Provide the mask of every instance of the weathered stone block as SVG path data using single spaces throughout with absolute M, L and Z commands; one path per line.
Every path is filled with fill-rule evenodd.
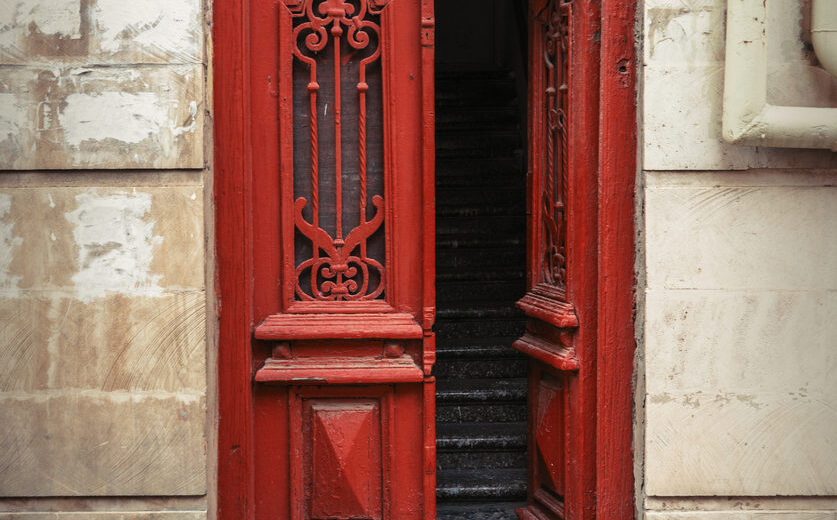
M 648 170 L 727 170 L 755 168 L 833 168 L 835 164 L 834 153 L 826 150 L 783 149 L 733 145 L 723 141 L 721 130 L 724 69 L 723 63 L 705 64 L 664 64 L 655 62 L 644 67 L 644 91 L 653 94 L 642 103 L 643 137 L 643 169 Z
M 56 62 L 81 65 L 121 63 L 126 64 L 155 63 L 200 63 L 203 59 L 202 0 L 135 0 L 128 2 L 121 0 L 9 0 L 0 3 L 0 64 L 27 64 L 35 62 Z
M 719 395 L 696 393 L 670 394 L 649 396 L 646 405 L 649 420 L 646 433 L 646 490 L 650 495 L 675 496 L 834 495 L 837 490 L 837 452 L 834 448 L 833 433 L 837 425 L 837 411 L 824 395 L 796 396 L 769 394 L 755 396 Z
M 93 512 L 89 511 L 73 512 L 34 512 L 0 513 L 0 520 L 203 520 L 207 518 L 206 511 L 158 511 L 154 512 L 144 511 L 102 512 Z
M 656 63 L 678 64 L 689 63 L 693 65 L 723 62 L 725 45 L 724 32 L 718 29 L 724 27 L 726 0 L 696 0 L 685 2 L 674 0 L 645 0 L 644 5 L 644 26 L 645 44 L 643 48 L 645 64 Z
M 837 227 L 823 224 L 837 221 L 837 188 L 832 186 L 837 175 L 822 179 L 823 185 L 784 186 L 781 179 L 765 180 L 766 187 L 737 181 L 734 173 L 725 176 L 717 186 L 664 186 L 660 180 L 646 190 L 646 238 L 648 286 L 654 289 L 773 289 L 814 290 L 837 289 Z
M 647 520 L 694 520 L 698 518 L 702 520 L 837 520 L 837 512 L 833 511 L 698 511 L 700 512 L 692 511 L 688 512 L 648 512 L 646 516 Z
M 651 395 L 661 395 L 668 392 L 689 393 L 750 395 L 755 400 L 762 394 L 779 393 L 786 396 L 820 393 L 837 409 L 837 358 L 832 353 L 837 330 L 837 320 L 833 320 L 833 311 L 837 306 L 837 295 L 832 291 L 715 291 L 685 290 L 681 291 L 649 291 L 646 295 L 646 391 Z M 657 420 L 649 414 L 648 421 Z
M 64 177 L 53 175 L 45 186 L 39 176 L 4 179 L 0 193 L 0 329 L 0 496 L 104 496 L 199 495 L 205 492 L 206 452 L 206 329 L 204 277 L 203 195 L 199 177 L 186 176 L 188 182 L 165 176 L 172 185 L 108 188 L 106 177 L 97 177 L 98 187 L 80 186 L 72 173 Z
M 204 110 L 203 67 L 199 65 L 172 66 L 69 68 L 38 68 L 0 67 L 0 169 L 147 168 L 202 168 Z
M 645 411 L 645 477 L 647 494 L 662 496 L 834 495 L 837 490 L 837 456 L 833 432 L 837 431 L 837 360 L 832 353 L 837 324 L 833 318 L 837 298 L 832 291 L 668 291 L 649 291 L 646 298 L 645 353 L 646 406 Z
M 206 388 L 206 352 L 205 293 L 195 292 L 168 293 L 156 298 L 119 295 L 84 303 L 72 298 L 29 294 L 15 298 L 0 298 L 0 392 L 31 392 L 40 390 L 69 388 L 135 392 L 164 391 L 172 392 L 187 391 L 203 394 Z
M 837 453 L 832 432 L 837 431 L 837 358 L 833 355 L 837 278 L 837 233 L 824 223 L 837 219 L 837 198 L 833 172 L 772 171 L 758 172 L 656 172 L 648 177 L 645 200 L 647 288 L 645 296 L 644 350 L 646 403 L 645 414 L 645 486 L 649 496 L 702 496 L 833 495 L 837 489 Z M 741 512 L 729 518 L 774 518 Z
M 8 246 L 0 255 L 0 289 L 10 293 L 23 290 L 58 291 L 70 292 L 77 299 L 87 301 L 115 294 L 130 296 L 157 296 L 168 290 L 202 290 L 204 286 L 204 239 L 202 186 L 171 186 L 122 188 L 90 187 L 0 187 L 0 237 Z
M 0 469 L 0 495 L 11 496 L 199 495 L 206 492 L 205 401 L 201 394 L 181 392 L 110 392 L 67 388 L 60 390 L 34 393 L 0 393 Z
M 643 81 L 644 98 L 640 100 L 643 125 L 643 167 L 647 170 L 723 170 L 757 168 L 782 168 L 835 167 L 834 154 L 826 150 L 785 149 L 732 145 L 725 142 L 721 133 L 724 79 L 726 0 L 648 0 L 644 2 Z M 815 65 L 800 35 L 805 34 L 803 2 L 768 2 L 768 102 L 772 104 L 800 106 L 837 106 L 837 79 Z

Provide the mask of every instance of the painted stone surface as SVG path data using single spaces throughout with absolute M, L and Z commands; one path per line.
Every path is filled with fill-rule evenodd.
M 204 59 L 203 5 L 199 0 L 140 0 L 128 3 L 117 0 L 11 0 L 0 4 L 0 169 L 157 168 L 203 168 Z
M 0 169 L 134 168 L 203 168 L 203 68 L 200 64 L 176 66 L 119 68 L 113 67 L 70 67 L 32 68 L 0 67 Z
M 686 174 L 680 172 L 648 174 L 646 193 L 646 242 L 647 286 L 645 296 L 645 486 L 651 496 L 692 496 L 833 495 L 837 490 L 837 460 L 833 432 L 837 430 L 837 358 L 833 356 L 837 278 L 837 237 L 829 223 L 837 219 L 837 193 L 834 172 L 775 171 L 771 172 Z
M 0 518 L 62 519 L 66 518 L 192 520 L 206 518 L 207 465 L 207 353 L 205 275 L 204 184 L 205 44 L 204 3 L 200 0 L 11 0 L 0 3 L 0 169 L 6 170 L 0 180 Z
M 0 238 L 5 246 L 0 264 L 0 436 L 0 496 L 203 495 L 206 491 L 206 298 L 204 290 L 203 186 L 198 182 L 169 186 L 108 187 L 101 176 L 95 186 L 39 185 L 14 176 L 0 187 Z
M 726 0 L 647 0 L 643 1 L 643 87 L 640 100 L 644 190 L 644 237 L 640 247 L 644 346 L 637 370 L 644 374 L 639 400 L 638 440 L 643 446 L 644 513 L 649 520 L 835 519 L 837 504 L 825 497 L 837 491 L 834 433 L 837 428 L 834 343 L 834 322 L 837 252 L 833 227 L 837 205 L 837 154 L 824 150 L 783 149 L 729 145 L 721 139 L 726 10 Z M 768 102 L 802 106 L 837 106 L 835 79 L 816 66 L 805 43 L 807 2 L 768 1 Z
M 61 61 L 66 63 L 129 64 L 152 63 L 201 63 L 204 58 L 202 4 L 201 0 L 139 0 L 128 2 L 112 0 L 10 0 L 0 3 L 0 64 L 27 64 L 40 61 Z
M 644 4 L 643 87 L 645 96 L 640 108 L 643 133 L 643 169 L 648 170 L 733 170 L 753 168 L 834 168 L 834 154 L 826 150 L 800 150 L 738 146 L 725 143 L 720 135 L 724 78 L 726 0 L 699 0 L 684 2 L 665 0 L 646 0 Z M 769 58 L 768 98 L 770 103 L 803 106 L 837 106 L 837 78 L 812 65 L 810 56 L 798 35 L 805 33 L 802 2 L 768 2 Z

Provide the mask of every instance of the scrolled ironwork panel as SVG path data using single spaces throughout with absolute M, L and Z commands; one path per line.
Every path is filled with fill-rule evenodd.
M 382 77 L 380 15 L 389 0 L 297 0 L 286 3 L 293 17 L 294 157 L 295 299 L 299 301 L 363 301 L 383 299 L 385 295 L 385 228 Z
M 542 282 L 563 289 L 566 285 L 566 209 L 568 162 L 568 109 L 569 73 L 568 63 L 569 49 L 569 25 L 571 5 L 571 0 L 550 0 L 538 15 L 537 20 L 544 32 L 542 55 L 544 85 L 541 106 L 534 109 L 542 110 L 545 123 L 545 153 L 542 158 L 543 184 L 541 192 L 541 210 L 544 228 L 542 248 L 541 269 Z

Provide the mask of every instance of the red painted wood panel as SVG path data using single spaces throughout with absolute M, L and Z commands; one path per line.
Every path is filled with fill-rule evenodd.
M 528 278 L 531 292 L 517 304 L 530 318 L 526 335 L 514 346 L 534 359 L 530 375 L 530 465 L 529 514 L 543 518 L 593 519 L 596 514 L 596 470 L 597 450 L 596 427 L 597 398 L 598 244 L 598 166 L 599 110 L 599 67 L 601 10 L 599 3 L 570 0 L 530 0 L 530 157 L 528 247 Z M 553 401 L 553 391 L 541 381 L 557 368 L 563 370 L 561 433 L 555 440 L 563 452 L 538 449 L 545 441 L 538 422 L 539 405 Z M 553 414 L 553 430 L 559 427 Z M 556 489 L 555 482 L 560 482 L 563 489 Z M 557 477 L 558 464 L 563 477 Z
M 348 519 L 376 520 L 392 518 L 392 492 L 398 476 L 393 474 L 395 459 L 392 424 L 393 418 L 393 386 L 348 386 L 292 388 L 289 395 L 290 479 L 285 485 L 290 485 L 291 520 Z M 265 511 L 259 517 L 271 518 L 273 513 Z
M 253 466 L 249 469 L 260 478 L 254 480 L 255 507 L 251 516 L 219 516 L 222 520 L 231 519 L 253 518 L 257 511 L 259 516 L 268 514 L 273 518 L 288 518 L 291 503 L 290 492 L 290 454 L 287 448 L 289 441 L 289 401 L 290 389 L 286 386 L 259 387 L 254 399 L 254 430 L 258 432 L 258 456 L 254 457 Z M 219 482 L 219 494 L 223 491 Z
M 381 423 L 380 402 L 366 399 L 315 399 L 306 402 L 303 408 L 302 431 L 293 433 L 301 437 L 295 441 L 302 444 L 303 460 L 301 464 L 305 472 L 306 496 L 295 499 L 311 504 L 303 518 L 330 518 L 341 519 L 360 518 L 374 520 L 382 518 L 384 503 L 382 493 L 382 473 L 391 469 L 383 466 L 381 430 L 389 426 Z
M 635 79 L 637 67 L 634 38 L 636 2 L 631 0 L 604 0 L 603 7 L 601 66 L 601 126 L 599 146 L 599 215 L 598 226 L 599 248 L 599 295 L 598 299 L 599 331 L 597 390 L 599 396 L 597 414 L 597 506 L 599 517 L 617 520 L 631 520 L 635 516 L 632 440 L 633 373 L 635 345 L 633 304 L 634 300 L 635 194 L 635 179 L 637 172 L 636 147 L 636 96 Z
M 249 100 L 248 89 L 249 56 L 248 33 L 249 1 L 215 1 L 213 19 L 223 22 L 213 24 L 213 46 L 216 51 L 213 57 L 214 149 L 213 180 L 216 247 L 216 281 L 218 328 L 218 447 L 218 471 L 217 508 L 219 518 L 252 518 L 254 507 L 254 492 L 252 420 L 251 361 L 249 335 L 252 322 L 252 266 L 248 253 L 251 240 L 247 204 L 250 194 Z
M 553 24 L 543 33 L 536 22 L 531 32 L 530 127 L 530 163 L 529 282 L 535 294 L 522 299 L 519 306 L 532 318 L 527 336 L 515 346 L 535 359 L 530 390 L 533 403 L 530 431 L 532 464 L 547 464 L 539 469 L 531 466 L 530 513 L 559 518 L 632 518 L 634 514 L 632 441 L 633 351 L 634 180 L 636 161 L 633 22 L 636 3 L 629 0 L 593 2 L 533 0 L 531 17 L 552 9 L 555 14 L 540 23 Z M 543 402 L 554 392 L 545 389 L 542 379 L 549 367 L 576 371 L 565 372 L 566 422 L 565 490 L 556 492 L 556 477 L 549 470 L 550 461 L 560 461 L 558 456 L 539 449 Z M 563 87 L 542 93 L 539 49 L 560 24 L 566 24 L 567 37 L 546 47 L 554 65 L 544 78 L 563 77 Z M 564 295 L 541 290 L 543 263 L 549 261 L 554 274 L 562 258 L 565 262 Z M 550 173 L 552 155 L 565 162 L 563 171 L 565 198 L 551 196 L 552 185 L 543 182 Z M 564 99 L 554 113 L 563 134 L 553 146 L 548 129 L 556 120 L 537 115 L 541 105 L 551 99 Z M 547 204 L 539 207 L 541 198 L 557 199 L 556 208 L 564 207 L 566 222 L 553 225 Z M 561 71 L 557 45 L 566 53 L 567 70 Z M 544 257 L 544 244 L 559 256 Z M 558 273 L 546 277 L 546 282 L 562 281 Z M 571 316 L 575 322 L 556 320 L 553 316 Z M 549 325 L 561 328 L 565 332 L 549 332 Z M 537 162 L 547 157 L 545 166 Z
M 536 393 L 534 400 L 534 429 L 533 434 L 539 467 L 535 469 L 538 473 L 543 486 L 556 495 L 564 496 L 566 478 L 565 455 L 565 419 L 563 383 L 560 376 L 556 377 L 547 373 L 542 372 L 538 378 Z
M 431 327 L 434 321 L 433 106 L 433 2 L 416 0 L 364 0 L 360 2 L 289 0 L 270 2 L 220 0 L 214 4 L 215 136 L 215 182 L 219 312 L 219 461 L 218 510 L 220 518 L 433 518 L 435 475 L 433 397 L 433 380 L 429 375 L 435 356 Z M 358 64 L 366 45 L 378 45 L 382 52 L 363 63 L 380 63 L 381 108 L 364 112 L 365 91 L 362 76 L 342 100 L 333 88 L 326 110 L 344 114 L 327 120 L 337 128 L 329 141 L 336 155 L 324 155 L 321 164 L 335 158 L 337 186 L 344 181 L 339 164 L 358 160 L 362 179 L 364 150 L 383 149 L 383 196 L 387 210 L 376 218 L 371 211 L 378 198 L 368 195 L 369 220 L 363 211 L 354 213 L 361 225 L 348 223 L 342 236 L 335 229 L 327 239 L 294 206 L 294 131 L 304 126 L 295 119 L 293 89 L 299 63 L 295 62 L 293 28 L 328 20 L 327 42 L 343 39 L 361 55 L 334 44 L 333 79 Z M 352 300 L 351 272 L 365 272 L 352 255 L 376 269 L 356 231 L 379 225 L 387 234 L 379 287 Z M 295 290 L 300 279 L 298 233 L 305 231 L 330 262 L 326 271 L 308 271 L 315 292 Z M 360 16 L 359 5 L 378 26 L 346 24 L 338 12 Z M 353 430 L 363 446 L 342 445 L 336 438 Z M 383 143 L 364 140 L 366 130 L 372 135 L 376 124 L 384 129 Z M 294 497 L 309 496 L 301 512 Z M 355 147 L 356 152 L 343 154 L 344 146 Z M 358 191 L 346 185 L 345 197 Z M 308 428 L 303 436 L 294 424 Z M 338 209 L 343 200 L 331 197 Z M 325 87 L 318 99 L 329 97 Z M 373 37 L 366 43 L 361 32 Z

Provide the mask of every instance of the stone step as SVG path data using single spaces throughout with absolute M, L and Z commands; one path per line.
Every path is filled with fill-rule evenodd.
M 455 424 L 440 424 L 437 428 L 437 452 L 442 452 L 466 450 L 526 450 L 526 422 L 512 422 L 510 423 L 477 423 Z
M 437 281 L 442 282 L 448 281 L 455 282 L 480 281 L 488 283 L 499 282 L 506 282 L 520 280 L 526 273 L 521 267 L 520 269 L 510 270 L 484 271 L 477 272 L 461 271 L 450 273 L 437 274 Z
M 436 391 L 437 406 L 451 403 L 482 403 L 521 402 L 526 403 L 527 378 L 514 378 L 512 379 L 456 379 L 437 382 Z
M 517 100 L 516 84 L 505 80 L 491 80 L 480 83 L 476 82 L 459 80 L 451 80 L 442 82 L 448 84 L 450 88 L 460 90 L 460 92 L 450 92 L 445 89 L 441 93 L 437 85 L 436 106 L 438 110 L 459 110 L 472 107 L 492 107 L 503 106 L 512 107 L 516 106 Z
M 458 143 L 471 143 L 476 140 L 480 139 L 495 138 L 517 142 L 522 142 L 519 129 L 500 124 L 484 124 L 473 129 L 464 130 L 453 128 L 436 128 L 436 143 L 437 147 L 441 144 L 449 147 Z
M 437 157 L 436 168 L 436 185 L 437 189 L 450 186 L 462 186 L 466 187 L 483 186 L 514 186 L 519 187 L 524 180 L 525 167 L 522 153 L 509 157 L 473 157 L 463 158 L 456 156 Z
M 470 158 L 514 159 L 523 156 L 522 144 L 516 132 L 471 132 L 469 133 L 460 133 L 446 138 L 437 134 L 440 138 L 436 142 L 436 159 L 453 158 L 457 159 Z
M 512 216 L 508 217 L 436 217 L 436 223 L 437 235 L 441 241 L 453 238 L 464 240 L 478 238 L 495 239 L 499 236 L 519 238 L 521 234 L 525 233 L 525 216 Z
M 503 469 L 485 470 L 473 469 L 441 471 L 437 472 L 437 501 L 476 501 L 481 499 L 495 501 L 513 501 L 524 500 L 526 496 L 526 469 Z
M 473 469 L 491 470 L 496 469 L 508 469 L 526 467 L 526 454 L 525 450 L 514 449 L 516 450 L 489 450 L 485 451 L 475 450 L 466 450 L 437 452 L 436 467 L 438 471 Z
M 470 379 L 438 380 L 436 392 L 437 406 L 437 424 L 448 423 L 505 423 L 526 421 L 526 378 L 503 379 Z
M 436 424 L 447 423 L 490 422 L 500 423 L 505 422 L 526 422 L 527 412 L 525 403 L 510 402 L 510 403 L 476 404 L 465 404 L 455 403 L 447 405 L 437 405 Z
M 465 107 L 495 107 L 499 106 L 514 107 L 518 106 L 517 83 L 513 76 L 497 78 L 485 78 L 481 79 L 465 77 L 450 77 L 436 78 L 436 108 L 438 112 L 448 109 L 459 110 Z
M 450 272 L 456 272 L 464 270 L 480 271 L 484 270 L 491 271 L 518 270 L 525 262 L 525 251 L 521 249 L 493 248 L 479 248 L 467 249 L 454 248 L 450 249 L 437 249 L 436 260 L 437 269 Z
M 458 203 L 454 200 L 454 196 L 446 195 L 441 201 L 438 196 L 436 200 L 437 208 L 436 216 L 445 218 L 452 217 L 458 218 L 465 217 L 482 217 L 525 218 L 525 214 L 521 212 L 525 206 L 523 202 L 516 206 L 512 206 L 500 204 L 482 204 L 477 201 L 471 202 L 466 199 L 471 198 L 475 199 L 481 196 L 491 197 L 486 191 L 477 191 L 467 197 L 460 198 Z M 507 197 L 513 197 L 515 194 L 506 194 Z
M 515 73 L 511 70 L 498 68 L 467 69 L 461 67 L 452 65 L 440 64 L 436 67 L 436 81 L 460 80 L 480 82 L 498 80 L 508 80 L 516 77 Z
M 441 503 L 437 508 L 437 513 L 436 520 L 518 520 L 515 510 L 526 505 L 522 502 L 494 502 L 478 501 L 480 502 L 462 503 Z
M 444 217 L 491 216 L 506 216 L 525 217 L 525 193 L 521 186 L 517 190 L 501 189 L 479 185 L 472 186 L 442 187 L 436 188 L 436 215 Z
M 437 249 L 472 248 L 515 248 L 525 246 L 525 237 L 494 235 L 496 236 L 473 238 L 459 238 L 455 234 L 451 234 L 443 239 L 437 239 Z
M 443 337 L 446 339 L 459 340 L 463 338 L 482 336 L 515 336 L 519 337 L 523 335 L 525 327 L 525 320 L 521 319 L 493 319 L 489 320 L 473 319 L 459 319 L 455 320 L 438 320 L 435 329 L 438 337 Z
M 519 139 L 521 135 L 520 128 L 522 114 L 517 107 L 495 106 L 484 106 L 471 108 L 453 110 L 447 109 L 436 112 L 436 123 L 437 137 L 439 132 L 458 131 L 472 132 L 479 131 L 484 128 L 492 128 L 515 129 Z
M 510 305 L 525 294 L 525 282 L 523 278 L 519 278 L 508 281 L 489 281 L 483 280 L 459 282 L 455 281 L 440 281 L 436 287 L 437 305 L 439 309 L 465 306 L 472 302 L 490 302 L 499 301 Z
M 510 346 L 524 331 L 525 318 L 512 305 L 525 292 L 525 197 L 526 167 L 522 115 L 517 80 L 509 71 L 466 71 L 451 69 L 437 71 L 436 196 L 437 222 L 437 363 L 433 369 L 437 380 L 437 495 L 440 520 L 508 520 L 516 518 L 514 510 L 526 496 L 526 377 L 528 360 Z
M 524 377 L 527 373 L 528 363 L 527 359 L 518 353 L 519 356 L 470 358 L 444 359 L 434 366 L 433 374 L 440 380 L 451 378 L 511 378 Z M 509 347 L 513 354 L 517 352 Z
M 475 303 L 466 308 L 439 308 L 436 315 L 438 320 L 460 320 L 483 319 L 524 319 L 524 314 L 509 303 L 510 304 L 500 304 L 491 302 L 479 303 Z
M 496 358 L 515 357 L 521 355 L 510 346 L 519 336 L 508 337 L 480 337 L 458 338 L 437 338 L 437 358 L 445 360 L 470 359 L 478 359 L 488 357 Z

